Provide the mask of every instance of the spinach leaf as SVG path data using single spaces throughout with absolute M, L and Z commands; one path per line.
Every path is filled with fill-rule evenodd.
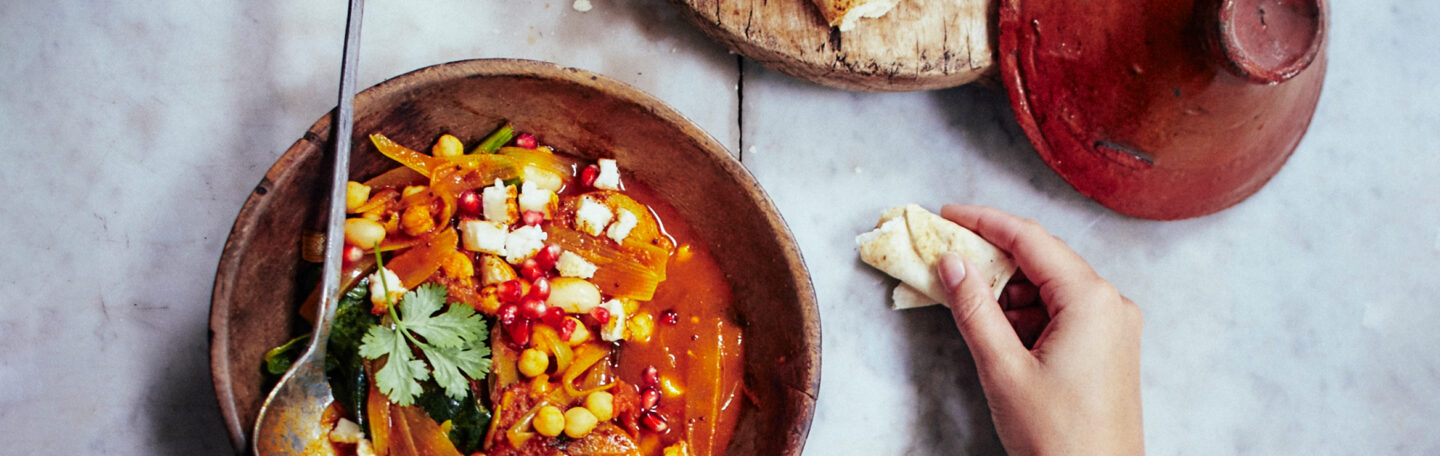
M 440 424 L 451 420 L 451 429 L 448 437 L 462 454 L 469 454 L 480 449 L 482 441 L 489 427 L 493 415 L 475 399 L 473 391 L 469 392 L 462 398 L 457 400 L 448 396 L 443 389 L 426 381 L 426 389 L 417 400 L 417 405 L 421 406 L 433 420 Z
M 288 370 L 304 351 L 309 339 L 310 334 L 305 334 L 297 337 L 280 346 L 274 348 L 266 352 L 264 359 L 264 372 L 272 376 L 279 376 L 284 374 Z
M 362 338 L 369 328 L 380 323 L 380 317 L 370 314 L 368 278 L 360 281 L 342 296 L 337 307 L 326 356 L 326 370 L 335 398 L 349 413 L 353 413 L 356 422 L 368 433 L 369 427 L 365 407 L 369 391 L 369 382 L 359 350 Z

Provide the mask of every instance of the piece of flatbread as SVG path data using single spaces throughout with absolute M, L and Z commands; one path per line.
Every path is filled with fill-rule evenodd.
M 1017 268 L 1010 256 L 974 233 L 917 205 L 911 204 L 884 210 L 876 229 L 856 237 L 862 261 L 901 281 L 892 294 L 892 309 L 903 309 L 926 306 L 946 302 L 946 292 L 935 271 L 940 255 L 946 252 L 954 252 L 969 260 L 978 271 L 968 271 L 980 274 L 988 283 L 997 299 Z
M 851 31 L 861 18 L 877 18 L 886 14 L 898 4 L 900 0 L 812 0 L 831 27 L 838 27 L 841 32 Z

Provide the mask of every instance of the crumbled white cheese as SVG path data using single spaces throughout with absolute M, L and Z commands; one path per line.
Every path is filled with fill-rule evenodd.
M 333 442 L 353 444 L 357 443 L 363 438 L 363 434 L 358 424 L 343 417 L 338 420 L 333 428 L 329 433 L 329 439 Z
M 601 338 L 606 341 L 617 341 L 624 338 L 626 316 L 623 304 L 619 300 L 611 299 L 600 305 L 607 310 L 610 316 L 609 320 L 601 329 Z
M 620 186 L 620 174 L 615 160 L 602 158 L 597 161 L 599 172 L 593 184 L 596 188 L 612 190 L 618 190 Z
M 510 219 L 509 206 L 509 196 L 510 192 L 507 186 L 504 185 L 503 181 L 497 178 L 494 182 L 494 185 L 483 189 L 482 194 L 483 215 L 485 220 L 500 222 L 508 225 L 514 221 Z
M 369 276 L 370 282 L 370 292 L 372 303 L 378 306 L 384 306 L 389 304 L 398 302 L 407 290 L 403 286 L 401 281 L 397 274 L 387 268 L 380 267 L 377 271 Z M 387 301 L 387 290 L 389 293 L 389 300 Z
M 366 439 L 361 439 L 357 445 L 356 451 L 357 456 L 377 456 L 373 448 L 373 445 L 370 440 Z
M 616 219 L 607 230 L 606 235 L 618 243 L 623 243 L 624 240 L 638 223 L 638 219 L 634 214 L 627 210 L 622 209 L 618 211 Z
M 512 264 L 518 264 L 544 247 L 548 234 L 536 226 L 523 226 L 510 232 L 505 241 L 505 249 L 506 261 Z
M 575 221 L 577 228 L 584 232 L 593 236 L 598 236 L 610 222 L 614 216 L 610 208 L 588 196 L 582 196 L 575 212 Z
M 548 217 L 550 215 L 549 206 L 554 194 L 551 190 L 541 188 L 531 181 L 526 181 L 522 184 L 518 200 L 519 209 L 523 212 L 528 211 L 538 212 L 544 214 Z
M 464 220 L 459 223 L 459 228 L 462 233 L 462 245 L 467 250 L 500 255 L 505 255 L 506 251 L 505 247 L 508 235 L 507 227 L 500 222 L 473 220 Z
M 579 255 L 569 251 L 563 251 L 558 258 L 556 264 L 556 269 L 562 277 L 570 277 L 587 279 L 592 278 L 594 274 L 597 270 L 597 266 L 589 262 Z
M 591 10 L 593 6 L 590 0 L 575 0 L 572 4 L 572 8 L 577 11 L 582 13 L 587 12 Z

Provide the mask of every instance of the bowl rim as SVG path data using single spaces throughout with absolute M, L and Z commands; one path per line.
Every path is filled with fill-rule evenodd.
M 523 77 L 546 79 L 582 86 L 646 109 L 653 115 L 682 131 L 744 187 L 765 217 L 765 221 L 785 248 L 775 254 L 788 270 L 801 272 L 793 283 L 803 327 L 799 329 L 804 349 L 795 354 L 806 359 L 798 360 L 811 367 L 799 373 L 798 384 L 784 385 L 799 394 L 802 403 L 801 416 L 789 432 L 796 443 L 791 449 L 796 456 L 802 452 L 814 415 L 821 373 L 821 329 L 818 302 L 811 277 L 795 238 L 773 201 L 746 167 L 719 142 L 693 122 L 659 99 L 627 84 L 597 73 L 537 60 L 500 58 L 461 60 L 427 66 L 389 78 L 356 94 L 354 102 L 357 111 L 393 93 L 410 90 L 415 82 L 472 78 Z M 270 167 L 241 206 L 223 247 L 212 288 L 208 333 L 211 374 L 216 399 L 232 445 L 237 454 L 247 452 L 250 443 L 248 423 L 242 423 L 236 405 L 234 373 L 231 369 L 229 327 L 233 285 L 240 273 L 241 252 L 248 250 L 255 235 L 252 229 L 266 195 L 278 179 L 297 164 L 306 150 L 323 146 L 329 137 L 335 112 L 333 108 L 315 121 Z

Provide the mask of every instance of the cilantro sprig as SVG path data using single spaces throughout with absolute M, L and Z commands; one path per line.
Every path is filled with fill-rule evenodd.
M 468 305 L 452 303 L 446 306 L 447 291 L 443 286 L 431 283 L 405 293 L 399 303 L 387 306 L 391 324 L 372 326 L 362 339 L 359 354 L 368 359 L 386 358 L 384 367 L 375 373 L 376 386 L 396 405 L 409 406 L 424 391 L 420 382 L 433 378 L 448 396 L 457 400 L 465 397 L 469 389 L 469 379 L 483 379 L 491 368 L 490 351 L 485 343 L 489 333 L 484 319 Z M 416 356 L 416 350 L 423 356 Z

